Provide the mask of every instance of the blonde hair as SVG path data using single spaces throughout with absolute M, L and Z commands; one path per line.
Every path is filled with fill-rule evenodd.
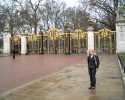
M 89 56 L 89 54 L 96 54 L 96 50 L 94 49 L 88 49 L 87 52 L 87 56 Z

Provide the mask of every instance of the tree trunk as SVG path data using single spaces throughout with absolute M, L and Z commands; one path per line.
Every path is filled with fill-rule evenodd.
M 34 33 L 37 34 L 37 16 L 35 11 L 34 18 Z

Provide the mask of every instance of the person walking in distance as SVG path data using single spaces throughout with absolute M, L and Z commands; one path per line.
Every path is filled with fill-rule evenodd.
M 93 50 L 89 50 L 88 53 L 87 62 L 88 60 L 88 70 L 90 78 L 90 85 L 89 89 L 95 89 L 96 87 L 96 71 L 99 67 L 100 61 L 99 62 L 99 57 L 97 56 L 95 51 Z
M 16 55 L 15 46 L 14 44 L 13 51 L 12 50 L 13 54 L 12 52 L 13 56 L 13 59 L 15 59 L 15 53 Z

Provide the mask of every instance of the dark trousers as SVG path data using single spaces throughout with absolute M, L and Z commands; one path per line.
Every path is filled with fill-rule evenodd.
M 90 80 L 90 86 L 95 87 L 96 85 L 96 68 L 89 68 L 89 72 Z

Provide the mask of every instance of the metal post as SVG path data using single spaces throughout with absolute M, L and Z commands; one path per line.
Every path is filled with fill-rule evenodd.
M 70 55 L 71 54 L 70 49 L 71 49 L 70 46 L 70 32 L 68 35 L 68 41 L 69 47 L 68 54 Z

